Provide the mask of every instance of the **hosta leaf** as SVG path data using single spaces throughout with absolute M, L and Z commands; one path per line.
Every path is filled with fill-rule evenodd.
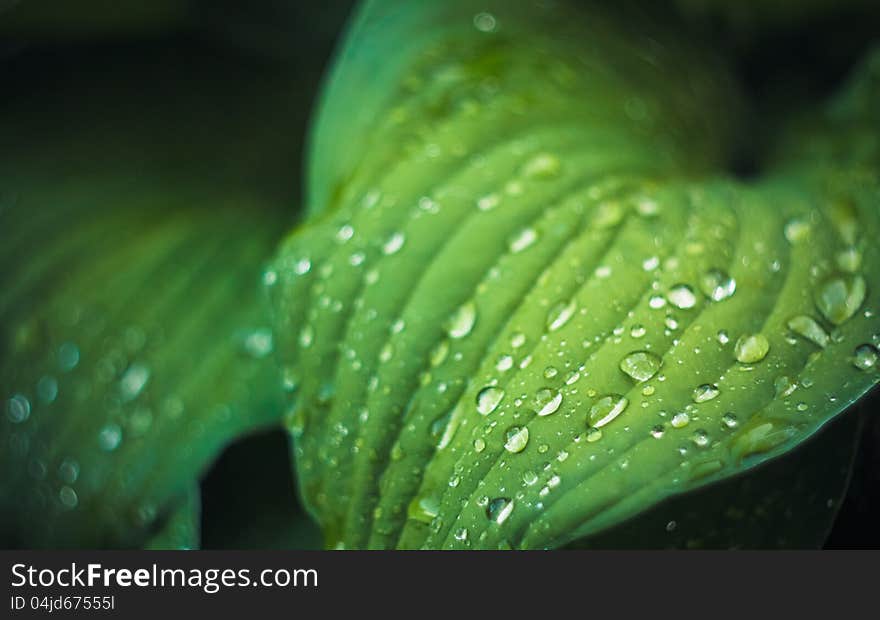
M 0 128 L 6 145 L 0 157 L 0 226 L 3 232 L 0 305 L 3 355 L 0 364 L 4 408 L 0 420 L 0 509 L 4 546 L 143 546 L 163 523 L 196 517 L 184 505 L 203 470 L 225 444 L 246 430 L 277 422 L 280 414 L 277 372 L 269 354 L 273 345 L 259 284 L 263 263 L 289 219 L 285 202 L 289 145 L 279 129 L 295 119 L 296 93 L 264 67 L 192 56 L 178 64 L 179 50 L 150 48 L 120 59 L 91 64 L 86 53 L 73 73 L 57 55 L 19 57 L 4 73 L 17 96 L 5 106 Z M 240 97 L 229 96 L 229 82 L 236 77 L 243 86 Z
M 272 287 L 283 370 L 295 407 L 289 419 L 299 475 L 308 504 L 323 526 L 328 545 L 345 547 L 542 548 L 558 546 L 595 534 L 665 499 L 747 470 L 803 441 L 877 382 L 878 283 L 878 183 L 871 168 L 785 168 L 749 186 L 721 177 L 729 127 L 736 122 L 735 96 L 705 50 L 691 49 L 638 16 L 516 2 L 480 3 L 461 1 L 426 6 L 390 1 L 366 3 L 352 28 L 324 96 L 314 135 L 310 179 L 312 223 L 287 239 L 276 263 L 278 277 Z

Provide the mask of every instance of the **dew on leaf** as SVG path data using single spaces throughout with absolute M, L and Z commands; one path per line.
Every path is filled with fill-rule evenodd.
M 503 389 L 493 386 L 487 386 L 480 390 L 476 397 L 476 405 L 478 412 L 482 415 L 488 415 L 496 409 L 503 398 L 505 394 Z
M 564 326 L 572 317 L 576 309 L 576 305 L 574 300 L 567 302 L 561 302 L 552 307 L 548 314 L 546 321 L 547 329 L 552 332 L 557 330 Z
M 621 361 L 619 366 L 622 371 L 633 379 L 638 382 L 644 382 L 654 377 L 661 367 L 662 361 L 660 357 L 648 351 L 634 351 L 625 356 Z
M 522 427 L 514 426 L 507 430 L 506 434 L 505 449 L 511 453 L 518 453 L 523 451 L 527 446 L 529 439 L 529 431 L 527 427 Z
M 547 416 L 556 412 L 559 408 L 564 397 L 560 391 L 550 388 L 542 388 L 536 392 L 535 399 L 535 405 L 538 416 Z
M 696 305 L 697 299 L 693 290 L 688 284 L 676 284 L 668 290 L 666 297 L 670 304 L 679 309 L 691 309 Z
M 499 525 L 503 524 L 510 515 L 514 507 L 514 502 L 508 498 L 501 497 L 490 500 L 486 508 L 487 517 L 492 521 Z
M 590 410 L 588 417 L 588 426 L 599 429 L 612 421 L 625 411 L 628 406 L 629 402 L 627 398 L 618 394 L 610 394 L 602 397 L 594 403 Z
M 692 395 L 693 401 L 696 403 L 703 403 L 715 399 L 720 393 L 719 388 L 713 384 L 702 384 L 695 389 Z
M 456 339 L 460 339 L 466 337 L 471 331 L 476 321 L 476 308 L 474 302 L 467 302 L 460 307 L 450 318 L 447 324 L 447 332 L 450 337 Z
M 806 315 L 800 315 L 790 319 L 787 323 L 787 327 L 793 332 L 810 341 L 824 349 L 828 344 L 830 339 L 828 334 L 820 324 L 814 319 Z
M 745 334 L 738 339 L 735 348 L 735 355 L 738 362 L 745 364 L 753 364 L 759 362 L 765 358 L 769 352 L 770 344 L 767 338 L 761 334 Z
M 860 275 L 834 277 L 824 282 L 816 291 L 815 300 L 817 306 L 824 317 L 834 325 L 841 325 L 853 316 L 857 312 L 864 302 L 866 294 L 866 283 L 864 278 Z
M 717 302 L 722 301 L 731 297 L 735 293 L 737 285 L 736 280 L 723 271 L 718 269 L 711 269 L 702 275 L 700 279 L 700 287 L 702 292 L 710 299 Z
M 853 363 L 856 368 L 865 371 L 871 370 L 877 366 L 878 359 L 880 359 L 880 351 L 872 345 L 867 343 L 858 346 L 855 350 L 853 358 Z

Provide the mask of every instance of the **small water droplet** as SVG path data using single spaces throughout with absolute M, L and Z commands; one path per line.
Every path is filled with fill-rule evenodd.
M 670 423 L 673 427 L 677 429 L 682 428 L 688 425 L 690 420 L 689 415 L 685 412 L 677 413 L 671 418 Z
M 650 432 L 652 437 L 656 439 L 659 439 L 663 437 L 665 432 L 665 427 L 661 424 L 653 426 Z
M 514 502 L 507 498 L 500 497 L 491 500 L 486 507 L 486 514 L 489 519 L 499 525 L 503 524 L 510 515 L 514 507 Z
M 447 332 L 450 337 L 454 339 L 460 339 L 466 337 L 471 331 L 476 321 L 476 305 L 472 302 L 467 302 L 460 307 L 450 318 L 447 324 Z
M 629 402 L 627 398 L 619 394 L 610 394 L 600 398 L 591 408 L 588 417 L 588 426 L 598 429 L 606 425 L 615 419 L 627 409 Z
M 63 486 L 59 492 L 59 501 L 66 509 L 74 509 L 78 504 L 78 497 L 76 492 L 71 486 Z
M 533 245 L 538 238 L 537 234 L 533 228 L 524 228 L 511 239 L 509 246 L 511 253 L 519 253 Z
M 122 438 L 122 431 L 118 424 L 110 423 L 103 427 L 99 432 L 98 438 L 99 446 L 104 450 L 109 452 L 115 450 L 120 445 Z
M 785 224 L 784 231 L 784 235 L 789 242 L 793 244 L 798 243 L 808 238 L 811 232 L 810 224 L 800 219 L 792 219 Z
M 602 438 L 603 434 L 601 430 L 595 427 L 591 427 L 587 429 L 586 440 L 590 443 L 594 443 L 598 441 Z
M 62 372 L 67 372 L 73 369 L 78 365 L 80 358 L 80 352 L 78 347 L 73 343 L 67 342 L 60 345 L 57 354 L 58 365 Z
M 647 381 L 657 374 L 661 366 L 662 362 L 660 357 L 648 351 L 636 351 L 630 353 L 622 359 L 619 366 L 622 371 L 636 381 L 641 382 Z
M 720 393 L 719 388 L 713 384 L 702 384 L 695 389 L 692 395 L 693 401 L 696 403 L 703 403 L 715 399 Z
M 482 12 L 475 15 L 473 19 L 473 24 L 476 29 L 481 32 L 488 33 L 495 32 L 497 25 L 497 19 L 490 13 L 486 12 Z
M 698 429 L 693 433 L 692 440 L 695 445 L 702 448 L 708 446 L 710 442 L 710 438 L 708 432 L 702 429 Z
M 304 275 L 310 271 L 312 265 L 309 258 L 301 258 L 294 264 L 293 269 L 296 275 Z
M 666 306 L 666 300 L 663 296 L 657 295 L 652 295 L 649 300 L 649 307 L 653 309 L 661 309 Z
M 149 380 L 150 376 L 150 369 L 144 364 L 136 362 L 130 365 L 120 379 L 119 387 L 123 401 L 130 401 L 136 399 L 142 392 Z
M 348 224 L 345 224 L 338 229 L 336 234 L 336 238 L 338 242 L 344 243 L 348 241 L 352 238 L 354 234 L 354 230 L 352 226 Z
M 745 334 L 739 338 L 735 346 L 735 355 L 738 362 L 745 364 L 753 364 L 762 361 L 768 354 L 770 348 L 770 344 L 766 337 L 761 334 Z
M 478 412 L 482 415 L 488 415 L 496 409 L 505 394 L 504 390 L 500 388 L 492 386 L 487 386 L 480 390 L 476 397 L 476 405 Z
M 717 302 L 722 301 L 731 297 L 735 293 L 737 285 L 736 281 L 724 271 L 717 269 L 712 269 L 704 273 L 700 280 L 700 287 L 702 292 L 710 299 Z
M 670 288 L 666 296 L 668 301 L 675 307 L 681 309 L 691 309 L 696 305 L 697 299 L 693 290 L 688 284 L 678 284 Z
M 561 302 L 552 307 L 548 314 L 546 321 L 547 329 L 552 332 L 557 330 L 564 326 L 571 318 L 575 312 L 577 307 L 575 301 L 572 300 L 568 302 Z
M 481 453 L 485 449 L 486 445 L 485 441 L 481 438 L 476 438 L 473 443 L 475 453 Z
M 498 357 L 495 368 L 500 372 L 504 372 L 512 368 L 514 362 L 513 357 L 507 354 L 504 354 Z
M 727 428 L 732 429 L 738 426 L 738 420 L 735 414 L 731 412 L 728 412 L 722 415 L 722 422 Z
M 547 416 L 556 412 L 559 408 L 564 397 L 560 391 L 550 388 L 544 388 L 537 391 L 535 398 L 535 404 L 538 416 Z
M 515 349 L 522 347 L 526 341 L 526 336 L 522 333 L 516 333 L 511 336 L 510 345 Z
M 405 242 L 405 236 L 399 232 L 394 232 L 385 242 L 382 246 L 382 253 L 388 256 L 395 254 L 402 248 Z
M 259 359 L 264 358 L 272 352 L 274 347 L 272 331 L 268 328 L 261 328 L 248 333 L 243 342 L 243 347 L 246 353 L 252 357 Z
M 561 163 L 558 157 L 549 153 L 539 153 L 530 160 L 523 168 L 522 172 L 525 177 L 533 179 L 544 180 L 558 176 L 561 170 Z
M 31 406 L 27 397 L 21 394 L 16 394 L 8 399 L 6 410 L 8 419 L 13 423 L 21 423 L 27 420 L 31 412 Z

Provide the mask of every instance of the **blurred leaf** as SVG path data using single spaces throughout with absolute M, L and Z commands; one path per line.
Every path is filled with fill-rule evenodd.
M 296 142 L 307 104 L 289 68 L 242 62 L 215 52 L 145 46 L 24 55 L 3 67 L 12 98 L 3 106 L 0 130 L 5 145 L 0 156 L 0 219 L 3 232 L 0 304 L 4 409 L 0 425 L 0 466 L 4 472 L 0 498 L 4 546 L 136 547 L 145 544 L 159 526 L 185 502 L 202 471 L 227 443 L 245 431 L 277 422 L 281 412 L 279 379 L 271 355 L 273 343 L 259 285 L 264 260 L 294 216 Z
M 289 237 L 275 263 L 279 278 L 271 287 L 284 377 L 296 394 L 288 424 L 295 440 L 297 470 L 308 505 L 322 524 L 329 547 L 552 548 L 593 535 L 667 499 L 749 470 L 801 443 L 876 384 L 880 249 L 870 242 L 880 231 L 877 173 L 861 157 L 850 167 L 785 167 L 748 186 L 722 177 L 739 108 L 724 72 L 706 53 L 635 13 L 588 8 L 582 13 L 524 2 L 479 4 L 465 0 L 427 5 L 381 0 L 366 3 L 353 25 L 326 88 L 313 135 L 309 180 L 310 225 Z

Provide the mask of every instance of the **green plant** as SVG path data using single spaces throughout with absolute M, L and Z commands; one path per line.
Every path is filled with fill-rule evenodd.
M 4 230 L 17 231 L 5 244 L 3 380 L 10 390 L 3 436 L 1 505 L 17 545 L 197 545 L 197 476 L 229 440 L 286 418 L 300 489 L 330 548 L 550 548 L 574 546 L 799 546 L 819 544 L 834 514 L 824 502 L 842 492 L 858 424 L 846 417 L 817 442 L 797 448 L 878 383 L 880 183 L 880 55 L 870 53 L 831 101 L 790 111 L 766 148 L 755 179 L 739 180 L 728 169 L 748 145 L 749 105 L 728 62 L 686 31 L 673 10 L 559 3 L 373 0 L 359 7 L 324 88 L 309 140 L 304 217 L 260 276 L 272 309 L 261 304 L 255 287 L 259 270 L 290 223 L 261 162 L 266 152 L 285 155 L 284 114 L 265 102 L 296 93 L 284 80 L 240 69 L 250 86 L 230 101 L 220 94 L 229 75 L 208 76 L 194 99 L 132 101 L 129 109 L 64 139 L 51 155 L 32 138 L 46 118 L 26 122 L 31 101 L 7 112 L 19 150 L 3 158 L 5 184 Z M 210 131 L 222 122 L 202 117 L 181 137 L 181 121 L 212 107 L 213 98 L 246 110 L 256 120 L 231 135 Z M 108 97 L 76 83 L 86 119 Z M 69 221 L 37 205 L 55 205 L 90 218 L 69 235 Z M 212 170 L 197 188 L 174 154 Z M 138 144 L 163 145 L 167 159 L 139 158 Z M 223 153 L 236 152 L 246 174 L 225 174 Z M 139 162 L 137 177 L 113 166 L 119 154 Z M 779 517 L 795 508 L 807 515 L 796 528 Z M 249 160 L 246 152 L 261 140 L 274 146 Z M 80 265 L 72 278 L 59 268 L 72 256 Z M 57 183 L 41 184 L 48 165 Z M 147 107 L 149 122 L 131 123 Z

